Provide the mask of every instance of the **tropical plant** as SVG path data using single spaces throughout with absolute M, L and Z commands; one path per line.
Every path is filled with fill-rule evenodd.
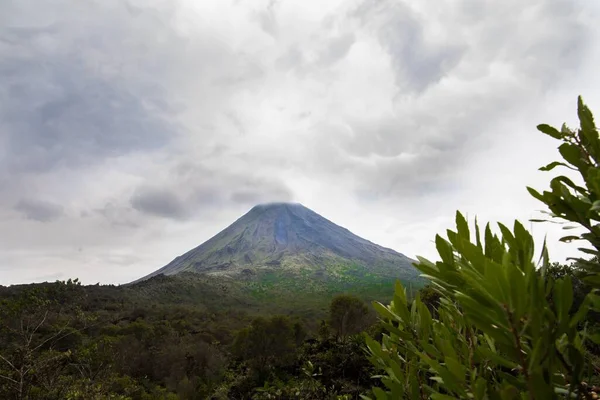
M 386 330 L 380 343 L 367 337 L 368 352 L 371 362 L 383 372 L 379 377 L 385 387 L 372 389 L 376 399 L 521 399 L 598 398 L 587 383 L 596 372 L 592 366 L 585 344 L 590 341 L 598 342 L 599 336 L 587 332 L 585 320 L 589 310 L 600 306 L 600 299 L 595 292 L 588 293 L 577 309 L 573 307 L 573 282 L 569 273 L 559 277 L 549 271 L 548 252 L 544 243 L 539 262 L 535 262 L 533 236 L 516 220 L 512 229 L 500 223 L 497 235 L 488 224 L 482 233 L 476 219 L 473 233 L 461 212 L 456 213 L 456 230 L 447 230 L 447 240 L 437 235 L 435 241 L 440 260 L 435 263 L 419 257 L 416 266 L 441 296 L 435 317 L 418 295 L 413 301 L 408 302 L 405 289 L 398 281 L 393 299 L 389 305 L 374 303 Z M 558 149 L 566 162 L 554 162 L 540 169 L 548 171 L 557 166 L 567 166 L 580 172 L 586 187 L 577 185 L 564 175 L 551 180 L 551 190 L 541 194 L 529 188 L 532 194 L 547 205 L 553 218 L 561 218 L 583 227 L 587 231 L 579 236 L 569 236 L 562 240 L 587 240 L 595 249 L 585 251 L 596 256 L 600 253 L 600 226 L 593 221 L 600 221 L 600 168 L 600 139 L 589 110 L 579 97 L 578 108 L 580 127 L 576 132 L 563 126 L 561 132 L 547 125 L 538 125 L 539 130 L 564 142 Z M 580 262 L 589 283 L 600 284 L 600 273 L 596 263 Z
M 591 245 L 592 249 L 580 246 L 579 250 L 595 257 L 592 261 L 579 258 L 574 258 L 584 266 L 585 280 L 597 287 L 600 287 L 600 264 L 596 261 L 600 255 L 600 202 L 600 138 L 591 112 L 579 96 L 578 101 L 578 116 L 580 123 L 579 129 L 575 130 L 568 128 L 564 123 L 560 130 L 545 124 L 537 125 L 540 131 L 562 142 L 558 149 L 564 161 L 555 161 L 541 168 L 542 171 L 549 171 L 559 166 L 565 167 L 573 171 L 578 172 L 583 181 L 583 186 L 574 183 L 569 177 L 562 175 L 553 178 L 550 183 L 550 190 L 541 193 L 529 187 L 527 189 L 534 197 L 544 203 L 551 212 L 547 212 L 551 220 L 574 223 L 576 227 L 582 228 L 586 231 L 579 235 L 569 235 L 562 237 L 560 241 L 584 241 Z M 566 226 L 567 230 L 573 226 Z

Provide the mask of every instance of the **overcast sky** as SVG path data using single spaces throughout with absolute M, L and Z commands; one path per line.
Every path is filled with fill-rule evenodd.
M 210 0 L 1 0 L 0 5 L 0 285 L 78 277 L 85 283 L 124 283 L 143 276 L 214 235 L 259 202 L 297 201 L 365 238 L 408 255 L 435 258 L 434 235 L 452 227 L 457 208 L 482 221 L 528 221 L 542 207 L 526 193 L 525 185 L 546 188 L 550 175 L 535 170 L 556 158 L 556 143 L 535 130 L 537 123 L 576 123 L 576 96 L 581 94 L 594 112 L 600 116 L 600 89 L 597 71 L 600 60 L 600 3 L 594 0 L 459 0 L 443 2 L 435 0 L 272 0 L 268 1 Z M 555 243 L 561 232 L 551 226 L 536 224 L 532 227 L 538 240 L 548 233 L 552 259 L 561 260 L 573 253 L 572 246 Z

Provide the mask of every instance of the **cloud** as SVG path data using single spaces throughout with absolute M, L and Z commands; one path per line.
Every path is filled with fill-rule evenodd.
M 413 256 L 421 254 L 435 259 L 434 235 L 451 226 L 456 208 L 479 216 L 481 221 L 532 218 L 539 207 L 525 192 L 525 184 L 544 188 L 549 178 L 535 170 L 555 158 L 555 144 L 534 131 L 537 123 L 573 122 L 576 95 L 583 94 L 593 110 L 600 105 L 600 94 L 593 85 L 599 60 L 599 5 L 561 0 L 534 0 L 527 3 L 462 0 L 447 4 L 426 0 L 420 2 L 357 0 L 284 1 L 96 0 L 77 3 L 66 1 L 9 0 L 0 2 L 0 23 L 0 222 L 0 255 L 5 260 L 2 284 L 35 280 L 49 276 L 80 277 L 86 282 L 126 282 L 148 273 L 214 235 L 259 202 L 298 201 L 365 238 Z M 572 251 L 558 244 L 550 253 L 562 259 Z M 558 236 L 552 229 L 535 225 L 536 236 Z
M 268 34 L 275 38 L 276 38 L 279 28 L 276 18 L 275 14 L 278 0 L 270 0 L 268 4 L 265 8 L 260 11 L 256 13 L 256 18 L 260 25 L 263 30 Z
M 189 161 L 176 161 L 164 175 L 164 182 L 162 177 L 157 177 L 151 187 L 145 184 L 137 189 L 131 199 L 131 206 L 138 211 L 146 214 L 179 220 L 196 218 L 218 208 L 227 208 L 232 205 L 250 208 L 255 205 L 263 202 L 278 201 L 293 201 L 293 194 L 285 184 L 277 180 L 241 173 L 236 173 L 215 169 L 209 166 Z
M 142 188 L 132 197 L 131 202 L 132 207 L 137 210 L 148 214 L 179 219 L 185 218 L 187 216 L 187 212 L 183 203 L 176 194 L 168 191 L 154 188 Z
M 445 74 L 457 65 L 463 54 L 467 50 L 467 46 L 458 44 L 452 35 L 439 35 L 432 32 L 425 16 L 419 16 L 415 10 L 406 2 L 365 0 L 353 13 L 368 29 L 373 29 L 381 44 L 390 55 L 393 68 L 396 75 L 396 83 L 399 89 L 420 92 L 441 79 Z
M 518 118 L 523 107 L 536 107 L 535 102 L 551 93 L 561 81 L 569 76 L 577 65 L 585 62 L 592 45 L 588 39 L 594 32 L 584 24 L 578 10 L 567 2 L 538 2 L 531 5 L 525 12 L 508 17 L 509 3 L 505 6 L 464 7 L 460 16 L 452 8 L 439 11 L 440 19 L 428 18 L 419 7 L 405 2 L 365 1 L 350 14 L 375 37 L 389 58 L 395 89 L 387 104 L 381 91 L 360 100 L 347 99 L 343 112 L 344 124 L 324 126 L 328 138 L 326 142 L 315 142 L 316 151 L 321 155 L 318 168 L 353 182 L 357 193 L 363 198 L 371 198 L 378 202 L 387 197 L 404 200 L 440 191 L 457 190 L 463 185 L 459 182 L 474 155 L 484 151 L 499 133 L 495 126 L 502 124 L 504 118 Z M 357 113 L 351 105 L 373 100 L 374 106 Z M 509 34 L 522 23 L 534 24 L 530 30 Z M 441 19 L 443 13 L 461 18 Z M 491 9 L 507 18 L 498 19 Z M 388 81 L 375 86 L 383 90 Z M 470 25 L 462 25 L 465 18 L 471 21 Z M 503 40 L 498 39 L 499 32 L 504 32 Z
M 22 8 L 13 3 L 14 26 L 4 26 L 2 30 L 2 45 L 0 49 L 0 102 L 3 106 L 0 112 L 1 127 L 5 134 L 6 167 L 12 172 L 44 171 L 60 166 L 74 167 L 98 162 L 109 157 L 121 156 L 136 151 L 146 151 L 164 147 L 177 133 L 169 119 L 173 110 L 160 83 L 139 77 L 131 80 L 119 64 L 119 57 L 112 60 L 105 54 L 107 42 L 114 43 L 116 52 L 126 50 L 118 45 L 119 24 L 109 29 L 94 23 L 94 17 L 86 14 L 81 22 L 74 22 L 71 12 L 64 17 L 57 17 L 50 11 L 47 23 L 43 25 L 23 19 L 31 10 L 24 4 Z M 100 13 L 96 18 L 100 19 L 107 11 L 95 3 L 89 11 Z M 79 35 L 77 31 L 85 26 L 85 34 Z M 28 25 L 18 27 L 22 22 Z
M 327 46 L 320 55 L 318 63 L 322 65 L 330 65 L 342 59 L 347 55 L 350 50 L 356 39 L 354 33 L 348 32 L 337 37 L 331 38 Z
M 32 199 L 21 199 L 14 207 L 14 209 L 23 215 L 28 219 L 40 222 L 47 222 L 55 220 L 63 215 L 64 211 L 62 206 L 47 201 Z

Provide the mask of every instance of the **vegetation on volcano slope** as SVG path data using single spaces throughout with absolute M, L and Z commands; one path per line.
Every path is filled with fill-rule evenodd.
M 309 292 L 312 297 L 322 303 L 324 299 L 329 300 L 333 295 L 346 292 L 354 293 L 367 301 L 375 300 L 382 301 L 391 299 L 390 293 L 388 289 L 396 281 L 391 272 L 387 275 L 375 274 L 366 269 L 361 264 L 341 263 L 325 264 L 318 269 L 300 268 L 296 269 L 288 268 L 268 268 L 254 270 L 251 278 L 244 282 L 244 286 L 248 287 L 253 297 L 258 300 L 270 300 L 279 296 L 286 297 L 290 295 L 306 297 L 302 295 Z M 412 290 L 417 290 L 425 284 L 421 281 L 408 281 L 407 285 Z M 318 276 L 324 269 L 329 273 L 325 276 Z

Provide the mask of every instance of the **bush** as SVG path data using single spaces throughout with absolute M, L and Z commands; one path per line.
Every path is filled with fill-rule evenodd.
M 594 374 L 585 345 L 588 340 L 598 341 L 599 337 L 586 332 L 584 321 L 591 306 L 600 306 L 600 299 L 594 292 L 586 294 L 578 308 L 572 309 L 574 300 L 573 281 L 569 274 L 555 275 L 550 267 L 546 246 L 542 248 L 541 269 L 534 261 L 534 240 L 520 222 L 516 221 L 512 230 L 499 223 L 500 235 L 494 234 L 488 224 L 482 234 L 476 220 L 473 235 L 463 214 L 456 212 L 456 230 L 447 232 L 447 240 L 437 235 L 435 242 L 441 260 L 434 263 L 420 257 L 416 266 L 431 282 L 432 286 L 439 295 L 439 304 L 435 317 L 419 296 L 412 302 L 407 301 L 405 288 L 397 282 L 394 298 L 388 307 L 375 302 L 386 329 L 381 342 L 366 338 L 372 364 L 384 372 L 381 378 L 384 388 L 373 388 L 376 399 L 424 398 L 443 399 L 463 398 L 478 399 L 549 399 L 563 397 L 588 398 L 590 390 L 586 382 Z M 600 250 L 600 219 L 600 140 L 590 112 L 580 99 L 578 105 L 580 128 L 574 132 L 564 127 L 559 131 L 546 125 L 539 125 L 538 130 L 564 142 L 558 149 L 567 164 L 556 162 L 541 169 L 546 171 L 562 164 L 580 172 L 587 187 L 576 186 L 568 177 L 560 176 L 551 180 L 551 191 L 540 194 L 529 188 L 534 196 L 549 206 L 553 218 L 564 219 L 584 227 L 587 232 L 578 237 L 570 236 L 562 240 L 586 240 L 595 248 L 586 252 L 597 256 Z M 585 269 L 585 280 L 591 284 L 600 284 L 600 276 L 597 264 L 580 261 Z

